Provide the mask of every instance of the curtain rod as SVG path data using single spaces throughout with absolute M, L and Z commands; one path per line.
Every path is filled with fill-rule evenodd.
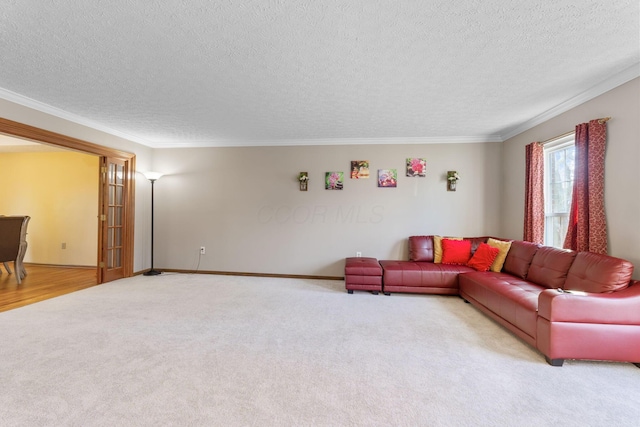
M 570 135 L 575 133 L 575 131 L 571 131 L 548 139 L 539 143 L 543 145 L 561 138 L 566 137 Z M 607 117 L 598 119 L 599 124 L 603 124 L 610 120 L 612 118 L 610 117 Z
M 547 139 L 539 143 L 540 145 L 544 145 L 553 141 L 566 137 L 570 135 L 575 134 L 575 131 L 571 131 L 566 133 Z

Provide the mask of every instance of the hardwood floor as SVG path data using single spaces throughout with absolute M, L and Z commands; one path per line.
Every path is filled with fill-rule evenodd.
M 8 274 L 1 263 L 0 266 L 0 312 L 20 307 L 97 285 L 97 268 L 89 268 L 60 267 L 25 264 L 27 275 L 18 286 L 14 273 Z M 13 262 L 9 265 L 13 271 Z

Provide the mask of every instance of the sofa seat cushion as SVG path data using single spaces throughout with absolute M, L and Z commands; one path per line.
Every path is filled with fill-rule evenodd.
M 538 295 L 547 288 L 505 273 L 483 272 L 472 272 L 459 275 L 460 294 L 464 297 L 468 297 L 476 301 L 508 322 L 532 337 L 536 338 Z
M 457 265 L 439 264 L 428 262 L 398 261 L 392 260 L 383 260 L 379 262 L 383 269 L 383 282 L 385 286 L 429 287 L 452 288 L 458 289 L 458 275 L 463 272 L 468 272 L 475 271 L 471 268 L 463 265 Z

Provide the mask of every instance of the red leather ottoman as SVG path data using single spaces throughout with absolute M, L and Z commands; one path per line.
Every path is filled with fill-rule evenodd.
M 346 259 L 345 266 L 345 286 L 349 294 L 353 294 L 353 290 L 361 290 L 370 291 L 376 295 L 382 290 L 382 270 L 376 258 L 362 257 L 351 257 Z

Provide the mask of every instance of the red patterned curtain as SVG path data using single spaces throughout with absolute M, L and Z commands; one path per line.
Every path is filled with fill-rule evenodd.
M 564 248 L 580 251 L 588 251 L 603 254 L 607 254 L 607 231 L 604 204 L 604 177 L 606 138 L 606 119 L 597 119 L 576 126 L 575 150 L 575 168 L 574 183 L 567 235 L 564 242 Z
M 523 240 L 532 242 L 542 244 L 544 240 L 544 223 L 545 219 L 544 204 L 544 152 L 542 144 L 538 142 L 534 142 L 526 146 L 525 209 L 524 227 Z

